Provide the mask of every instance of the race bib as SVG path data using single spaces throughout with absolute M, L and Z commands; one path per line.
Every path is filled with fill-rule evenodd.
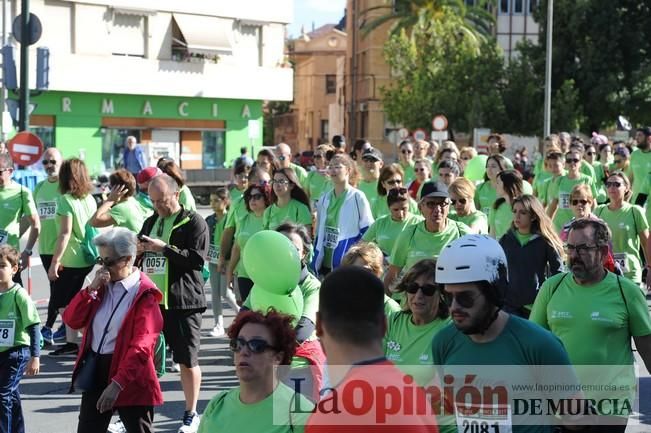
M 144 256 L 143 265 L 143 270 L 146 274 L 155 275 L 165 275 L 166 273 L 167 258 L 159 254 L 148 254 Z
M 9 319 L 11 320 L 0 320 L 0 347 L 14 347 L 15 329 L 15 320 Z
M 568 193 L 560 193 L 559 196 L 559 208 L 564 209 L 569 209 L 570 207 L 570 194 Z
M 627 272 L 626 260 L 627 256 L 626 253 L 615 253 L 613 254 L 614 260 L 619 266 L 622 272 Z
M 7 243 L 9 235 L 9 233 L 5 230 L 0 229 L 0 245 L 3 245 Z
M 460 408 L 457 403 L 455 412 L 457 424 L 458 433 L 512 433 L 512 422 L 510 406 L 495 406 L 483 405 Z
M 219 253 L 218 249 L 215 245 L 211 244 L 212 245 L 209 245 L 208 255 L 208 259 L 209 263 L 213 264 L 217 264 L 218 262 Z
M 332 249 L 336 248 L 338 241 L 339 233 L 339 229 L 336 227 L 326 227 L 325 230 L 325 243 L 324 241 L 325 248 Z
M 37 207 L 38 213 L 41 220 L 45 220 L 54 219 L 56 214 L 56 201 L 48 201 L 46 202 L 38 202 Z

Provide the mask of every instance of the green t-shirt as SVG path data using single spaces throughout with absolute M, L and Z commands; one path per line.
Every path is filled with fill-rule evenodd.
M 386 215 L 390 215 L 390 210 L 388 206 L 387 199 L 387 195 L 383 196 L 378 196 L 374 203 L 371 207 L 372 214 L 375 219 L 378 219 Z M 418 203 L 410 197 L 408 201 L 409 208 L 409 212 L 413 215 L 420 215 L 420 211 L 418 207 Z
M 248 213 L 245 202 L 243 197 L 240 198 L 233 202 L 232 202 L 227 214 L 227 220 L 226 218 L 225 228 L 236 228 L 239 223 Z
M 490 210 L 497 198 L 497 194 L 495 189 L 489 181 L 485 181 L 478 186 L 475 193 L 475 202 L 476 208 L 482 212 L 486 215 L 489 215 Z
M 588 176 L 593 179 L 593 184 L 596 180 L 595 173 L 595 171 L 592 165 L 587 161 L 583 159 L 581 161 L 581 166 L 579 170 L 582 173 Z
M 289 203 L 283 208 L 278 207 L 276 203 L 271 204 L 265 211 L 263 215 L 263 225 L 266 230 L 274 230 L 284 222 L 292 222 L 308 226 L 312 224 L 312 216 L 309 207 L 295 199 L 290 199 Z
M 401 311 L 400 305 L 393 299 L 392 298 L 385 294 L 384 297 L 384 311 L 385 315 L 388 319 L 391 313 Z
M 182 205 L 184 209 L 189 210 L 196 211 L 196 205 L 195 200 L 188 186 L 185 185 L 179 189 L 179 203 Z
M 369 242 L 375 242 L 386 257 L 390 255 L 397 238 L 404 229 L 411 225 L 422 221 L 422 217 L 408 213 L 404 221 L 394 221 L 389 214 L 381 217 L 374 222 L 363 235 L 362 240 Z
M 79 199 L 68 193 L 58 197 L 57 202 L 56 216 L 57 232 L 60 232 L 61 226 L 61 217 L 66 216 L 72 218 L 72 232 L 67 246 L 61 260 L 61 265 L 65 267 L 74 268 L 82 268 L 92 266 L 94 262 L 88 262 L 83 253 L 81 247 L 81 243 L 84 239 L 87 222 L 95 212 L 97 207 L 95 200 L 90 194 L 83 198 Z
M 333 189 L 326 213 L 325 232 L 326 242 L 324 242 L 324 257 L 323 266 L 332 269 L 332 258 L 334 249 L 336 246 L 327 241 L 330 238 L 336 239 L 338 237 L 339 229 L 339 214 L 349 189 L 347 188 L 337 197 Z M 328 233 L 337 233 L 337 237 L 330 235 L 329 237 Z
M 630 160 L 630 168 L 633 174 L 633 181 L 631 202 L 635 203 L 638 193 L 642 192 L 643 185 L 647 177 L 651 172 L 651 151 L 642 151 L 640 148 L 631 153 Z
M 502 332 L 494 340 L 483 343 L 476 343 L 452 324 L 445 327 L 435 334 L 432 343 L 433 365 L 438 365 L 445 371 L 468 371 L 464 368 L 454 366 L 472 366 L 476 365 L 493 366 L 482 371 L 482 383 L 490 385 L 491 373 L 498 372 L 500 377 L 496 378 L 500 385 L 504 385 L 504 374 L 498 370 L 506 365 L 558 366 L 570 364 L 567 353 L 559 340 L 549 332 L 525 319 L 510 315 Z M 538 426 L 513 424 L 512 433 L 550 433 L 554 430 L 552 425 Z M 538 368 L 528 369 L 517 369 L 518 375 L 517 383 L 537 383 Z M 464 385 L 463 381 L 455 381 L 453 395 L 466 395 L 456 393 Z M 530 371 L 531 377 L 523 377 Z M 438 373 L 441 378 L 444 373 Z
M 231 203 L 233 203 L 243 197 L 243 191 L 241 191 L 236 188 L 232 188 L 229 190 L 229 194 Z
M 405 165 L 401 162 L 400 165 L 404 172 L 403 186 L 408 184 L 416 178 L 415 173 L 414 167 L 415 163 L 413 161 L 409 164 Z M 438 173 L 438 170 L 435 171 Z
M 115 227 L 123 227 L 135 232 L 139 233 L 142 227 L 145 217 L 141 210 L 141 207 L 133 197 L 129 197 L 124 201 L 116 204 L 111 208 L 109 212 L 115 223 Z
M 462 223 L 454 221 L 448 219 L 446 227 L 443 231 L 434 233 L 427 231 L 425 221 L 410 226 L 399 235 L 395 243 L 391 256 L 390 264 L 402 269 L 404 273 L 411 268 L 414 264 L 423 259 L 430 258 L 437 259 L 440 252 L 447 244 L 464 235 L 472 233 L 470 228 Z
M 651 322 L 645 297 L 639 286 L 626 279 L 609 272 L 601 282 L 588 286 L 582 286 L 576 283 L 572 275 L 563 273 L 551 277 L 544 282 L 537 296 L 530 316 L 530 320 L 548 329 L 562 341 L 569 355 L 571 362 L 576 365 L 632 366 L 628 371 L 610 378 L 599 378 L 606 384 L 628 384 L 635 379 L 633 368 L 634 358 L 631 345 L 631 337 L 651 335 Z M 584 369 L 577 370 L 580 379 L 594 383 L 594 378 L 587 376 Z M 632 398 L 625 390 L 619 397 Z M 592 393 L 588 392 L 587 397 L 593 397 Z M 610 392 L 608 398 L 613 397 Z
M 570 207 L 570 194 L 573 187 L 579 184 L 585 184 L 590 187 L 593 197 L 597 196 L 596 188 L 591 177 L 584 174 L 580 173 L 578 178 L 574 179 L 570 179 L 567 175 L 557 177 L 548 187 L 547 196 L 550 203 L 554 199 L 558 199 L 558 203 L 553 222 L 557 232 L 560 232 L 564 225 L 574 217 Z
M 239 222 L 235 234 L 235 241 L 239 247 L 240 251 L 240 259 L 237 265 L 237 269 L 236 269 L 238 277 L 248 278 L 248 274 L 247 274 L 242 260 L 245 246 L 249 238 L 258 232 L 264 230 L 263 221 L 263 216 L 257 217 L 254 213 L 250 212 Z
M 513 217 L 511 205 L 505 200 L 497 209 L 491 207 L 488 217 L 489 228 L 493 231 L 496 239 L 498 240 L 508 231 L 512 224 Z
M 225 227 L 227 216 L 223 215 L 221 218 L 217 218 L 216 214 L 212 214 L 215 216 L 215 222 L 211 239 L 211 243 L 209 247 L 208 261 L 213 264 L 217 264 L 220 250 L 221 240 Z
M 377 185 L 378 181 L 376 180 L 368 182 L 362 179 L 358 183 L 357 188 L 365 195 L 368 202 L 372 210 L 378 198 Z
M 307 188 L 307 172 L 302 166 L 292 163 L 290 163 L 290 167 L 294 172 L 298 179 L 301 186 L 304 190 Z
M 315 170 L 308 173 L 307 178 L 307 187 L 306 191 L 311 201 L 314 202 L 319 199 L 321 195 L 333 187 L 329 177 L 320 173 L 316 170 Z
M 605 203 L 607 200 L 607 193 L 605 185 L 605 176 L 604 165 L 597 161 L 595 161 L 593 166 L 595 173 L 594 181 L 597 192 L 597 198 L 596 196 L 597 203 Z
M 294 390 L 280 382 L 273 393 L 262 401 L 251 404 L 243 404 L 240 399 L 240 388 L 237 387 L 227 391 L 222 391 L 211 400 L 201 416 L 198 433 L 231 432 L 301 433 L 305 431 L 305 425 L 314 405 L 301 394 L 295 395 Z M 300 406 L 300 411 L 295 411 L 296 405 Z
M 13 181 L 8 185 L 0 190 L 0 245 L 7 244 L 19 250 L 20 220 L 23 216 L 37 215 L 36 207 L 30 190 Z
M 36 208 L 38 212 L 41 224 L 41 228 L 38 240 L 39 250 L 39 254 L 53 255 L 55 249 L 58 233 L 56 223 L 56 209 L 57 199 L 61 194 L 59 190 L 59 181 L 51 182 L 46 179 L 35 186 L 34 197 Z
M 450 323 L 450 319 L 436 319 L 430 323 L 418 326 L 412 322 L 412 314 L 408 311 L 399 311 L 390 315 L 387 319 L 387 330 L 384 340 L 384 350 L 386 358 L 394 363 L 405 373 L 413 376 L 417 384 L 423 386 L 429 384 L 433 378 L 435 371 L 432 367 L 432 342 L 435 334 Z
M 535 176 L 534 181 L 532 187 L 533 187 L 534 195 L 539 198 L 542 203 L 545 197 L 541 194 L 541 190 L 546 180 L 552 178 L 553 174 L 547 171 L 542 171 L 541 173 Z
M 154 209 L 153 204 L 148 194 L 141 191 L 136 194 L 135 198 L 141 208 L 141 212 L 145 220 L 154 213 Z
M 39 315 L 36 307 L 26 290 L 18 284 L 14 284 L 7 292 L 0 292 L 0 352 L 4 352 L 12 348 L 19 346 L 30 346 L 30 335 L 26 332 L 26 328 L 32 325 L 40 323 Z M 14 336 L 13 341 L 11 341 L 11 336 L 12 332 Z
M 614 258 L 618 263 L 624 274 L 628 278 L 637 283 L 641 283 L 642 279 L 642 259 L 639 254 L 640 246 L 640 241 L 639 234 L 645 230 L 649 229 L 648 222 L 642 210 L 639 206 L 624 202 L 621 208 L 614 211 L 609 209 L 607 205 L 602 205 L 598 206 L 594 213 L 608 225 L 612 233 L 612 246 Z
M 457 214 L 453 214 L 449 215 L 450 219 L 461 222 L 465 224 L 470 227 L 473 233 L 480 234 L 489 234 L 488 220 L 487 216 L 482 212 L 478 210 L 473 211 L 475 212 L 469 214 L 465 216 L 460 216 Z

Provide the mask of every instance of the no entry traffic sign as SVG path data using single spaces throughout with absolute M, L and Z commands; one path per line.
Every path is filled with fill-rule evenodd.
M 7 148 L 13 161 L 17 164 L 25 166 L 33 164 L 39 160 L 42 155 L 44 148 L 42 141 L 36 134 L 24 131 L 17 134 L 7 143 Z

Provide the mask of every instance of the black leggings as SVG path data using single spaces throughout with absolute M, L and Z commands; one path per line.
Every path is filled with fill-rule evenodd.
M 239 292 L 241 297 L 242 303 L 244 303 L 248 297 L 252 288 L 254 284 L 252 280 L 248 278 L 242 277 L 238 277 L 237 279 Z
M 53 282 L 49 280 L 50 291 L 50 295 L 48 305 L 47 316 L 46 321 L 44 326 L 49 328 L 53 327 L 55 322 L 58 315 L 58 309 L 53 307 L 52 300 Z M 40 257 L 42 263 L 46 274 L 49 270 L 50 265 L 52 260 L 53 255 L 47 255 L 41 254 Z

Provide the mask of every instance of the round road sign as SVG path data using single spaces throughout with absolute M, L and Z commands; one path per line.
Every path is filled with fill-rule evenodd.
M 406 128 L 400 128 L 398 131 L 398 137 L 403 140 L 409 137 L 410 134 L 408 129 Z
M 433 118 L 432 123 L 433 129 L 436 131 L 441 131 L 446 130 L 448 125 L 448 121 L 446 117 L 443 115 L 438 115 Z
M 413 136 L 414 140 L 419 141 L 426 140 L 427 138 L 427 134 L 425 130 L 419 128 L 414 131 Z
M 43 153 L 44 147 L 40 138 L 36 135 L 29 132 L 23 131 L 14 136 L 7 144 L 7 148 L 13 161 L 17 164 L 25 166 L 33 164 L 39 160 Z
M 40 38 L 42 34 L 42 24 L 39 18 L 35 14 L 31 13 L 29 15 L 28 41 L 22 41 L 22 28 L 21 15 L 18 15 L 14 20 L 12 24 L 12 30 L 14 38 L 20 43 L 27 43 L 27 45 L 32 45 L 36 43 Z

